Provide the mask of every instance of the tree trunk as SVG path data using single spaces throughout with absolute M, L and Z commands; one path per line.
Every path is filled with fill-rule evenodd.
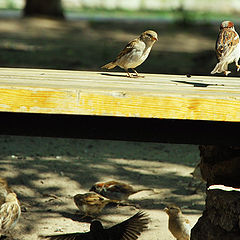
M 64 18 L 63 10 L 61 2 L 61 0 L 26 0 L 26 2 L 25 6 L 23 10 L 23 15 L 26 16 L 41 16 L 59 18 Z
M 236 191 L 216 190 L 207 190 L 206 207 L 201 217 L 191 231 L 191 240 L 240 240 L 240 192 Z M 203 179 L 207 181 L 207 186 L 214 185 L 223 185 L 238 188 L 240 187 L 240 147 L 212 146 L 199 146 L 201 159 L 200 166 Z

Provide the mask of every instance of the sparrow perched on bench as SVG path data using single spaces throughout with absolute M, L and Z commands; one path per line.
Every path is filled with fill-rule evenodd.
M 177 240 L 190 240 L 191 226 L 189 220 L 184 217 L 179 207 L 175 205 L 169 205 L 168 207 L 164 208 L 164 211 L 169 215 L 168 228 L 169 230 L 172 234 Z
M 235 62 L 236 67 L 238 72 L 240 68 L 240 66 L 238 63 L 240 56 L 240 47 L 239 36 L 237 32 L 235 30 L 233 22 L 229 21 L 223 21 L 220 26 L 220 29 L 216 43 L 216 54 L 218 61 L 218 62 L 215 67 L 212 71 L 211 74 L 219 73 L 223 72 L 226 76 L 232 72 L 228 70 L 228 64 Z
M 90 189 L 89 191 L 93 191 L 109 199 L 117 202 L 122 201 L 126 201 L 130 195 L 137 193 L 141 191 L 149 191 L 149 190 L 153 191 L 154 190 L 149 188 L 141 189 L 135 189 L 130 185 L 125 183 L 112 180 L 113 181 L 101 182 L 95 183 Z
M 140 77 L 135 69 L 135 68 L 144 62 L 148 56 L 154 43 L 158 40 L 158 36 L 156 32 L 151 30 L 146 30 L 148 31 L 143 32 L 139 37 L 129 42 L 116 58 L 115 60 L 101 67 L 102 68 L 111 69 L 117 66 L 118 66 L 124 69 L 127 73 L 128 77 Z M 131 75 L 128 70 L 130 68 L 134 71 L 136 75 Z
M 147 225 L 149 221 L 149 219 L 145 213 L 143 212 L 138 212 L 138 213 L 126 220 L 107 229 L 104 229 L 100 221 L 93 221 L 90 226 L 90 232 L 82 233 L 74 233 L 57 235 L 47 236 L 40 236 L 41 239 L 58 240 L 114 240 L 136 240 L 140 236 L 141 232 L 147 228 Z
M 96 215 L 100 213 L 107 203 L 111 202 L 111 200 L 105 198 L 94 192 L 89 192 L 91 193 L 79 194 L 75 195 L 74 197 L 74 201 L 77 207 L 79 208 L 80 212 L 84 214 L 84 216 L 82 217 L 88 216 L 92 216 Z

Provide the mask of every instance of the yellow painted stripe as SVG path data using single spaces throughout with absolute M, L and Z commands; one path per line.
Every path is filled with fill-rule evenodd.
M 34 113 L 72 114 L 111 116 L 138 117 L 168 119 L 179 119 L 202 120 L 225 121 L 240 122 L 240 80 L 236 78 L 196 76 L 188 79 L 186 76 L 169 75 L 145 74 L 145 78 L 137 79 L 131 79 L 124 77 L 124 73 L 113 73 L 117 76 L 106 75 L 102 75 L 98 72 L 87 72 L 32 69 L 18 69 L 0 68 L 0 111 Z M 204 85 L 199 87 L 194 86 L 195 83 Z
M 5 89 L 7 88 L 0 88 L 0 111 L 35 113 L 52 113 L 93 115 L 112 116 L 139 117 L 173 119 L 209 120 L 222 121 L 240 121 L 240 106 L 239 102 L 220 99 L 206 99 L 181 97 L 161 96 L 146 96 L 134 94 L 128 94 L 124 93 L 120 94 L 107 94 L 103 92 L 92 92 L 76 90 L 59 89 L 17 88 Z

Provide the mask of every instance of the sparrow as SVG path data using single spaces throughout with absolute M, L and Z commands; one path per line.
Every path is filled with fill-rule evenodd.
M 212 71 L 211 74 L 219 73 L 223 72 L 226 76 L 232 72 L 228 70 L 228 64 L 235 62 L 236 67 L 238 72 L 240 70 L 240 66 L 238 63 L 240 57 L 240 53 L 239 36 L 234 27 L 234 23 L 230 21 L 223 21 L 220 26 L 220 29 L 216 43 L 216 54 L 218 61 L 218 62 L 215 67 Z
M 188 185 L 188 187 L 193 187 L 193 183 L 196 182 L 198 183 L 196 184 L 198 185 L 194 186 L 194 193 L 197 193 L 201 186 L 202 188 L 203 184 L 206 184 L 206 182 L 203 178 L 201 172 L 200 165 L 200 161 L 196 166 L 193 172 L 189 173 L 192 175 L 192 178 Z
M 100 213 L 107 203 L 108 204 L 111 200 L 103 198 L 103 197 L 98 194 L 94 192 L 89 192 L 91 193 L 79 194 L 78 194 L 73 197 L 76 205 L 79 208 L 80 212 L 84 214 L 84 218 L 86 216 L 93 216 Z
M 177 240 L 190 240 L 191 226 L 189 220 L 184 217 L 179 207 L 175 205 L 170 205 L 166 207 L 165 206 L 164 211 L 169 215 L 168 228 L 169 230 L 172 234 Z
M 0 188 L 4 188 L 9 192 L 11 192 L 11 190 L 8 185 L 7 181 L 3 178 L 0 178 Z
M 135 68 L 143 63 L 147 58 L 149 54 L 154 43 L 158 40 L 158 36 L 156 32 L 151 30 L 146 30 L 148 31 L 143 32 L 139 37 L 129 42 L 116 58 L 115 60 L 101 67 L 101 68 L 112 69 L 117 66 L 124 69 L 127 73 L 127 76 L 131 78 L 132 77 L 140 77 L 135 69 Z M 131 75 L 128 70 L 128 69 L 132 69 L 135 73 L 137 75 Z
M 100 221 L 95 220 L 91 223 L 89 232 L 81 233 L 74 233 L 57 235 L 47 236 L 39 236 L 43 239 L 58 240 L 136 240 L 140 236 L 141 232 L 147 228 L 147 225 L 149 221 L 149 219 L 145 213 L 140 211 L 133 216 L 126 220 L 107 229 L 104 229 Z
M 5 201 L 5 199 L 8 193 L 12 192 L 12 190 L 10 189 L 6 180 L 2 178 L 0 178 L 0 207 Z
M 7 234 L 11 230 L 14 228 L 17 223 L 19 219 L 21 214 L 21 210 L 19 202 L 17 198 L 17 195 L 13 192 L 9 192 L 11 193 L 8 193 L 5 199 L 5 201 L 0 207 L 0 236 Z
M 112 180 L 110 181 L 104 182 L 100 182 L 96 183 L 91 187 L 89 191 L 93 191 L 111 200 L 119 202 L 120 201 L 127 201 L 129 196 L 133 194 L 137 193 L 141 191 L 149 191 L 149 190 L 153 191 L 153 189 L 145 188 L 147 189 L 135 189 L 130 185 L 125 183 Z
M 193 172 L 190 173 L 193 177 L 194 178 L 204 183 L 205 183 L 207 182 L 203 179 L 200 167 L 200 161 L 196 166 Z

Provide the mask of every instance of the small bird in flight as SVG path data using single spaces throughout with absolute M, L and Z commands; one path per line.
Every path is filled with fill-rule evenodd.
M 91 223 L 89 232 L 81 233 L 74 233 L 57 235 L 47 236 L 40 236 L 41 239 L 58 240 L 137 240 L 143 230 L 145 230 L 149 221 L 149 219 L 145 213 L 143 212 L 138 212 L 133 216 L 126 220 L 109 228 L 105 229 L 103 227 L 101 223 L 101 222 L 96 220 Z

